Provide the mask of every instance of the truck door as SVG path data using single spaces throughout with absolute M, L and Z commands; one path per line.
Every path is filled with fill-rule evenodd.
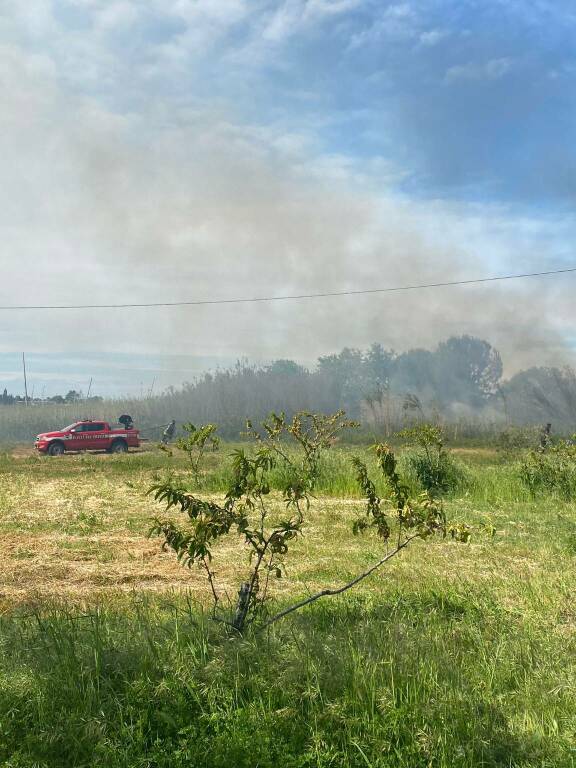
M 92 423 L 86 423 L 83 425 L 84 431 L 82 443 L 85 450 L 95 450 L 104 449 L 107 447 L 105 429 L 103 423 L 94 422 Z
M 84 425 L 82 424 L 75 425 L 70 431 L 68 439 L 66 442 L 66 448 L 73 451 L 82 450 L 84 447 L 84 433 L 83 435 Z

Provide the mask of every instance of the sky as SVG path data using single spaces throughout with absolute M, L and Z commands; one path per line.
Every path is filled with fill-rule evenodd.
M 576 6 L 565 0 L 407 0 L 33 0 L 2 0 L 0 14 L 0 305 L 183 301 L 348 290 L 462 279 L 574 266 L 576 182 Z M 24 350 L 37 365 L 36 381 L 50 393 L 62 386 L 62 370 L 100 379 L 95 388 L 138 391 L 143 359 L 147 385 L 160 370 L 177 385 L 200 365 L 213 367 L 238 358 L 265 360 L 290 357 L 311 365 L 317 356 L 378 341 L 388 348 L 432 347 L 448 335 L 468 333 L 485 338 L 500 349 L 508 376 L 523 366 L 574 363 L 576 306 L 572 299 L 576 277 L 568 275 L 482 286 L 310 301 L 168 309 L 21 311 L 0 310 L 0 384 L 17 390 L 18 356 Z

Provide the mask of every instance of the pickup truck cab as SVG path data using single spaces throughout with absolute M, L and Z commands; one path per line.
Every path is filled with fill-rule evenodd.
M 35 447 L 37 451 L 53 456 L 58 456 L 70 451 L 100 450 L 115 453 L 125 453 L 130 447 L 139 448 L 141 443 L 138 429 L 127 429 L 122 426 L 111 428 L 109 422 L 86 420 L 76 422 L 61 430 L 39 434 L 35 441 Z

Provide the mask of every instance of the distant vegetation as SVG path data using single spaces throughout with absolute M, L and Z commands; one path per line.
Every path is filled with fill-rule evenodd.
M 0 398 L 0 440 L 29 440 L 37 432 L 83 417 L 116 419 L 120 411 L 127 411 L 153 437 L 158 437 L 160 425 L 176 419 L 178 423 L 219 423 L 222 437 L 237 438 L 249 413 L 259 419 L 284 408 L 289 416 L 300 410 L 328 413 L 343 409 L 372 433 L 385 436 L 417 422 L 428 421 L 453 425 L 456 437 L 477 436 L 480 432 L 498 433 L 512 425 L 552 423 L 555 432 L 570 432 L 576 425 L 576 375 L 572 369 L 533 367 L 504 380 L 501 354 L 486 341 L 468 336 L 449 338 L 432 351 L 420 349 L 397 353 L 375 343 L 367 350 L 344 348 L 340 353 L 321 357 L 312 371 L 291 360 L 278 360 L 262 367 L 239 362 L 234 368 L 206 374 L 178 389 L 171 388 L 155 397 L 116 401 L 85 397 L 75 391 L 40 402 L 36 401 L 24 412 L 24 402 L 6 393 Z
M 64 395 L 57 395 L 46 398 L 35 398 L 30 396 L 27 401 L 26 396 L 9 394 L 5 387 L 0 397 L 0 405 L 10 406 L 24 404 L 72 404 L 80 402 L 102 402 L 103 398 L 99 396 L 84 397 L 82 393 L 75 390 L 70 390 Z

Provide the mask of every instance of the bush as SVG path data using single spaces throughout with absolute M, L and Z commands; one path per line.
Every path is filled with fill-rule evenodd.
M 533 496 L 540 492 L 556 493 L 566 500 L 576 498 L 576 445 L 567 441 L 563 441 L 543 451 L 532 450 L 521 464 L 519 471 L 520 477 Z
M 408 469 L 415 477 L 424 490 L 433 495 L 440 496 L 457 489 L 464 483 L 465 475 L 464 471 L 454 460 L 444 446 L 442 428 L 427 424 L 423 424 L 399 433 L 399 437 L 404 438 L 409 445 L 415 446 L 415 450 L 409 453 L 405 459 Z
M 164 546 L 173 550 L 182 564 L 188 567 L 199 566 L 205 571 L 213 599 L 213 618 L 241 633 L 265 610 L 271 580 L 281 578 L 284 568 L 284 559 L 294 538 L 301 534 L 309 512 L 310 500 L 317 484 L 321 455 L 336 442 L 338 433 L 353 424 L 344 418 L 344 411 L 328 416 L 304 412 L 296 414 L 290 422 L 284 414 L 273 414 L 257 429 L 248 420 L 246 435 L 254 442 L 255 450 L 237 449 L 233 455 L 232 472 L 224 503 L 196 496 L 172 478 L 152 486 L 149 490 L 156 500 L 166 504 L 166 510 L 179 509 L 188 519 L 182 526 L 172 519 L 155 519 L 151 534 L 164 537 Z M 249 567 L 247 571 L 244 551 L 238 563 L 238 571 L 244 574 L 233 615 L 227 617 L 220 609 L 221 596 L 228 597 L 225 588 L 216 582 L 216 571 L 212 569 L 213 550 L 221 538 L 235 532 L 250 552 Z M 215 425 L 206 425 L 198 429 L 191 424 L 186 426 L 190 436 L 179 444 L 189 452 L 196 481 L 206 441 L 214 439 Z M 282 490 L 284 511 L 281 516 L 273 514 L 270 498 L 274 473 L 279 474 L 284 483 Z
M 465 473 L 462 467 L 454 461 L 450 454 L 444 451 L 432 460 L 425 454 L 419 451 L 415 451 L 408 454 L 405 459 L 408 470 L 413 474 L 422 488 L 431 493 L 441 495 L 455 491 L 463 485 L 465 480 Z
M 499 433 L 496 440 L 497 448 L 503 451 L 512 451 L 529 448 L 533 448 L 539 444 L 539 438 L 541 430 L 537 427 L 532 426 L 528 427 L 519 427 L 511 425 Z

